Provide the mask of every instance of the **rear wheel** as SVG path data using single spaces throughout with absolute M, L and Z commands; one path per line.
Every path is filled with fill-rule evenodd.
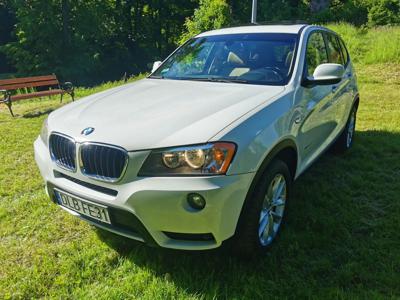
M 339 153 L 343 153 L 351 147 L 353 143 L 355 131 L 356 121 L 357 107 L 353 106 L 348 120 L 346 124 L 345 128 L 339 137 L 334 144 L 333 147 L 334 152 Z
M 282 160 L 274 160 L 271 163 L 258 181 L 256 188 L 251 198 L 247 200 L 242 213 L 237 230 L 235 248 L 240 255 L 251 256 L 255 254 L 260 254 L 266 251 L 277 237 L 284 219 L 285 211 L 287 203 L 291 196 L 292 188 L 292 180 L 290 172 L 287 165 Z

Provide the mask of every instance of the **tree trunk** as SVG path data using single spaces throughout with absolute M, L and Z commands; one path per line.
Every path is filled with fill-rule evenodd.
M 61 6 L 62 10 L 62 16 L 63 36 L 63 41 L 65 46 L 69 47 L 71 43 L 70 21 L 70 9 L 68 0 L 62 0 Z
M 311 0 L 310 5 L 311 12 L 316 13 L 328 8 L 329 8 L 330 4 L 330 0 Z

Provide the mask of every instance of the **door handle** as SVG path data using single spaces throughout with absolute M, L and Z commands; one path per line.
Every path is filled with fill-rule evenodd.
M 310 101 L 307 105 L 307 110 L 310 111 L 314 110 L 314 107 L 315 109 L 317 103 L 314 101 Z
M 297 124 L 301 123 L 302 119 L 302 116 L 300 115 L 298 116 L 294 119 L 295 124 L 296 123 Z

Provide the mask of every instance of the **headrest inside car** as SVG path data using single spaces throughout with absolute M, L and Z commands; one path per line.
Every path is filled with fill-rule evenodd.
M 227 60 L 228 63 L 233 65 L 237 65 L 239 66 L 244 65 L 244 61 L 236 54 L 233 52 L 229 52 Z

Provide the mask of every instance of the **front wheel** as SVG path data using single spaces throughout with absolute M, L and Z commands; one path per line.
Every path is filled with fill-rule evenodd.
M 263 175 L 259 179 L 251 198 L 247 199 L 239 221 L 235 242 L 235 248 L 240 255 L 252 256 L 266 251 L 277 237 L 284 219 L 285 209 L 292 193 L 292 180 L 290 172 L 287 165 L 282 160 L 274 160 L 267 168 Z

